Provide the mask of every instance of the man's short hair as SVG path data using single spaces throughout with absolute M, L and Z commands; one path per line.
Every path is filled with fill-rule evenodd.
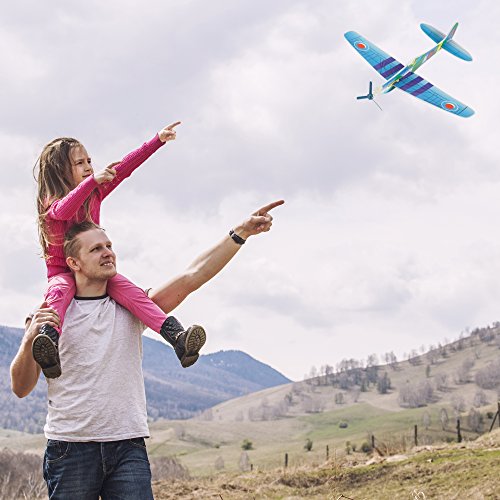
M 81 233 L 94 229 L 99 229 L 104 230 L 103 228 L 91 221 L 83 221 L 83 222 L 72 225 L 65 234 L 64 244 L 63 245 L 63 251 L 66 258 L 71 257 L 76 258 L 81 248 L 81 245 L 77 237 Z

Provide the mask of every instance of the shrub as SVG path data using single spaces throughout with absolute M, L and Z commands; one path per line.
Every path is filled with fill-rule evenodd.
M 46 485 L 42 475 L 41 458 L 33 454 L 18 452 L 13 452 L 7 449 L 0 451 L 0 494 L 1 498 L 28 498 L 32 499 L 37 498 L 42 498 L 46 492 Z
M 366 442 L 363 442 L 361 446 L 361 451 L 365 453 L 369 453 L 372 451 L 372 447 L 370 443 Z
M 241 448 L 244 450 L 252 450 L 253 448 L 253 443 L 249 440 L 248 439 L 244 439 L 243 444 L 242 442 Z
M 352 448 L 350 441 L 346 441 L 345 450 L 346 450 L 346 454 L 350 455 L 353 450 L 353 446 Z
M 308 452 L 312 450 L 313 444 L 312 440 L 308 438 L 304 446 L 304 449 Z

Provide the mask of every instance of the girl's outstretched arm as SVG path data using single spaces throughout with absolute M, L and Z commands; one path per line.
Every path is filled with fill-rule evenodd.
M 134 170 L 138 168 L 143 163 L 168 141 L 175 140 L 176 134 L 174 128 L 182 122 L 175 122 L 161 129 L 150 141 L 143 144 L 141 147 L 125 156 L 122 161 L 115 166 L 116 174 L 114 178 L 109 182 L 104 183 L 98 188 L 102 199 L 109 195 L 121 182 L 132 174 Z
M 52 219 L 61 221 L 70 220 L 75 216 L 79 209 L 92 192 L 98 185 L 97 181 L 95 180 L 94 176 L 90 175 L 74 189 L 68 193 L 65 197 L 55 201 L 52 203 L 47 213 L 47 217 Z

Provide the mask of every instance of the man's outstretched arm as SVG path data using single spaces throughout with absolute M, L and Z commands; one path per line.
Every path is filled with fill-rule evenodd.
M 20 398 L 29 395 L 36 385 L 42 368 L 34 361 L 31 349 L 34 338 L 38 335 L 39 329 L 45 322 L 53 326 L 59 326 L 59 319 L 55 310 L 43 306 L 36 311 L 32 318 L 28 318 L 26 322 L 26 329 L 18 351 L 10 366 L 11 384 L 12 391 Z
M 199 288 L 221 271 L 236 254 L 241 247 L 228 234 L 224 239 L 208 250 L 203 253 L 189 266 L 185 272 L 157 288 L 152 289 L 149 294 L 150 298 L 167 314 L 180 304 L 188 295 Z M 245 240 L 254 235 L 269 231 L 272 225 L 273 218 L 269 213 L 272 209 L 283 204 L 283 199 L 269 204 L 256 211 L 246 220 L 234 228 L 234 233 Z

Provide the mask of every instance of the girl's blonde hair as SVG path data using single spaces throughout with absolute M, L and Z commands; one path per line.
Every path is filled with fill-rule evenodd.
M 64 197 L 74 188 L 70 152 L 72 148 L 83 145 L 74 138 L 64 137 L 53 140 L 44 147 L 35 165 L 33 173 L 38 184 L 37 197 L 37 209 L 38 215 L 37 220 L 39 239 L 41 245 L 44 259 L 47 257 L 48 247 L 50 243 L 61 244 L 64 242 L 51 242 L 47 229 L 46 221 L 46 217 L 48 210 L 53 202 Z M 88 201 L 87 199 L 84 205 L 86 209 L 86 218 L 90 220 Z

